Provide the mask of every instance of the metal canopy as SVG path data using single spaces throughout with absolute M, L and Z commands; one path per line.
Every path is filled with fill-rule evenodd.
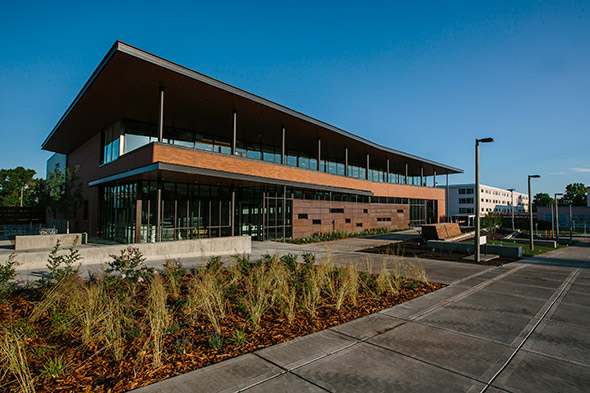
M 232 130 L 232 111 L 238 111 L 238 139 L 255 142 L 260 141 L 281 146 L 282 128 L 286 128 L 286 147 L 304 151 L 309 148 L 312 153 L 318 138 L 322 140 L 322 158 L 344 160 L 345 147 L 349 148 L 349 163 L 361 164 L 365 162 L 365 155 L 369 153 L 371 166 L 386 167 L 386 159 L 390 160 L 391 172 L 403 173 L 407 162 L 410 176 L 419 176 L 422 168 L 425 176 L 462 173 L 460 169 L 385 147 L 265 99 L 121 42 L 117 41 L 105 57 L 42 145 L 43 149 L 60 153 L 68 154 L 102 130 L 122 118 L 157 123 L 158 119 L 159 87 L 164 85 L 166 93 L 164 122 L 166 126 L 203 131 L 230 138 Z

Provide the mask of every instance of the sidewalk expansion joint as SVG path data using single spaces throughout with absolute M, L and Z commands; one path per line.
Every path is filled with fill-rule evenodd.
M 305 381 L 306 382 L 315 386 L 319 388 L 324 391 L 329 392 L 329 390 L 327 390 L 321 386 L 310 380 L 300 375 L 291 371 L 306 364 L 303 364 L 290 370 L 272 361 L 261 356 L 257 353 L 253 353 L 254 356 L 256 356 L 262 360 L 271 364 L 281 369 L 282 370 L 279 374 L 269 377 L 245 387 L 238 390 L 235 392 L 242 392 L 272 380 L 286 374 L 290 374 Z
M 410 321 L 414 321 L 418 320 L 439 309 L 451 303 L 461 299 L 507 277 L 515 272 L 524 268 L 524 265 L 519 265 L 512 268 L 508 271 L 465 290 L 462 292 L 438 303 L 430 307 L 423 311 L 413 315 L 407 319 Z M 470 276 L 469 278 L 474 276 Z
M 576 278 L 579 273 L 589 262 L 584 262 L 581 266 L 577 267 L 573 272 L 569 274 L 565 282 L 558 288 L 554 294 L 544 306 L 545 310 L 520 343 L 515 349 L 506 361 L 494 375 L 490 379 L 479 393 L 484 393 L 492 384 L 499 375 L 505 370 L 508 365 L 525 344 L 528 339 L 534 332 L 538 326 L 544 319 L 558 300 L 563 296 L 572 281 Z

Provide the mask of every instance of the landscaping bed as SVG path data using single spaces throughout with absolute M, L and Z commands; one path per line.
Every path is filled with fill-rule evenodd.
M 441 284 L 429 283 L 423 269 L 415 265 L 398 263 L 391 271 L 384 266 L 373 272 L 359 272 L 354 264 L 343 268 L 333 266 L 329 260 L 316 264 L 312 254 L 304 255 L 305 263 L 297 263 L 294 254 L 281 258 L 266 256 L 258 262 L 236 256 L 233 266 L 224 266 L 218 258 L 212 258 L 204 269 L 187 271 L 176 261 L 168 260 L 160 275 L 143 266 L 143 259 L 137 250 L 130 247 L 114 258 L 104 276 L 85 281 L 79 278 L 72 262 L 76 261 L 76 254 L 56 260 L 50 259 L 52 275 L 35 287 L 16 289 L 0 281 L 0 391 L 12 392 L 23 391 L 51 392 L 56 391 L 122 392 L 349 321 L 387 308 L 440 288 Z M 409 276 L 421 278 L 413 281 Z
M 438 250 L 426 248 L 422 240 L 408 240 L 402 242 L 392 243 L 361 250 L 359 252 L 365 252 L 406 257 L 430 259 L 467 263 L 476 263 L 472 260 L 463 258 L 473 254 L 467 253 Z M 519 259 L 500 257 L 488 261 L 477 263 L 482 265 L 500 266 L 506 263 L 513 262 Z M 469 239 L 464 242 L 474 241 Z

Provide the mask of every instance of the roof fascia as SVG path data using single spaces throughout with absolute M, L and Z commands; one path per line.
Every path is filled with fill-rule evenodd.
M 48 142 L 65 119 L 76 105 L 81 98 L 100 73 L 122 44 L 120 41 L 116 41 L 107 54 L 93 73 L 71 104 L 47 137 L 42 144 L 42 148 L 43 150 Z

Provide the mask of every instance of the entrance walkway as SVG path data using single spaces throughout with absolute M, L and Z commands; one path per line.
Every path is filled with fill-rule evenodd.
M 303 392 L 391 392 L 396 391 L 447 392 L 587 392 L 590 381 L 590 243 L 565 248 L 537 257 L 499 267 L 489 267 L 441 261 L 426 261 L 424 265 L 432 280 L 451 283 L 448 287 L 387 310 L 320 332 L 217 364 L 136 390 L 137 393 L 218 392 Z M 335 262 L 345 263 L 346 252 L 335 251 Z

